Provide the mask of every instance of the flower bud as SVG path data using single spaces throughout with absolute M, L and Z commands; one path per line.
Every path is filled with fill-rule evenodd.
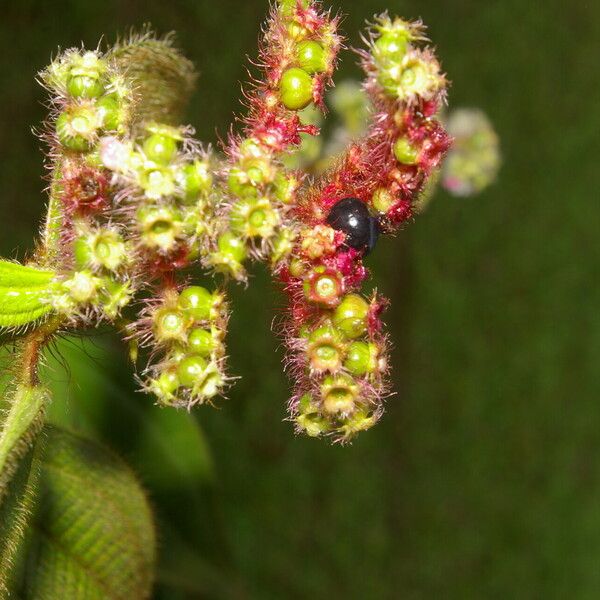
M 161 404 L 170 404 L 174 399 L 174 395 L 180 386 L 179 378 L 176 369 L 170 368 L 160 372 L 157 378 L 150 380 L 148 387 L 151 392 L 155 394 Z
M 70 297 L 73 301 L 79 304 L 84 304 L 93 302 L 97 297 L 98 288 L 101 281 L 88 270 L 76 271 L 70 278 L 63 282 L 63 287 L 67 290 Z

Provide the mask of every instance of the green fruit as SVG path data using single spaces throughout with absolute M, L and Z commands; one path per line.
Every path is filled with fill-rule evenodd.
M 108 131 L 117 131 L 124 121 L 124 111 L 118 98 L 114 95 L 106 95 L 99 99 L 96 104 L 96 107 L 98 111 L 103 128 Z
M 180 308 L 185 311 L 188 315 L 196 321 L 202 321 L 210 319 L 212 309 L 214 305 L 214 297 L 207 289 L 200 286 L 191 286 L 184 289 L 180 294 L 178 303 Z
M 356 376 L 364 376 L 365 374 L 374 372 L 376 368 L 376 362 L 377 350 L 376 345 L 360 341 L 353 341 L 348 348 L 346 359 L 344 363 L 345 368 L 351 373 Z
M 203 357 L 208 357 L 215 350 L 215 341 L 210 331 L 202 328 L 195 328 L 190 333 L 188 337 L 188 343 L 189 347 L 194 353 Z
M 300 68 L 311 75 L 327 71 L 328 66 L 324 48 L 318 43 L 314 41 L 303 41 L 298 44 L 296 52 L 296 59 Z
M 356 294 L 347 294 L 342 300 L 335 310 L 333 316 L 333 323 L 347 338 L 352 339 L 360 337 L 366 332 L 369 308 L 369 304 L 360 296 Z
M 85 75 L 77 75 L 69 77 L 67 84 L 67 91 L 72 97 L 79 98 L 85 98 L 87 99 L 100 97 L 104 91 L 104 87 L 98 78 Z
M 237 237 L 232 232 L 226 232 L 218 238 L 218 248 L 221 253 L 232 260 L 239 263 L 243 262 L 247 256 L 246 246 L 243 240 Z
M 196 355 L 190 355 L 183 359 L 179 364 L 177 368 L 177 375 L 181 385 L 190 388 L 202 380 L 207 366 L 207 364 L 203 357 Z
M 396 160 L 402 164 L 413 165 L 417 163 L 419 154 L 418 149 L 413 145 L 410 142 L 407 138 L 403 137 L 397 139 L 393 146 L 393 150 Z
M 177 151 L 177 143 L 173 138 L 167 135 L 159 133 L 154 133 L 145 140 L 143 146 L 144 152 L 147 158 L 159 164 L 165 165 L 169 164 L 174 157 Z
M 298 68 L 290 68 L 283 73 L 279 87 L 281 103 L 290 110 L 300 110 L 307 107 L 312 102 L 313 96 L 313 82 L 311 77 L 305 70 Z

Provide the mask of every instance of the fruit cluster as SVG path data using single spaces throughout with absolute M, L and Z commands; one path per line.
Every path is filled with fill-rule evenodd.
M 59 326 L 86 326 L 107 319 L 123 329 L 135 355 L 138 347 L 146 350 L 148 362 L 140 377 L 143 389 L 153 393 L 161 404 L 184 407 L 211 401 L 227 387 L 224 341 L 229 311 L 223 285 L 213 292 L 190 282 L 194 266 L 239 281 L 247 281 L 246 259 L 266 260 L 290 297 L 290 306 L 284 332 L 289 355 L 286 361 L 295 386 L 289 409 L 299 431 L 346 441 L 378 421 L 388 389 L 386 339 L 380 317 L 387 301 L 374 292 L 368 296 L 360 290 L 368 274 L 362 259 L 374 249 L 379 235 L 393 231 L 411 216 L 420 193 L 451 143 L 436 116 L 445 99 L 446 80 L 432 51 L 425 46 L 422 26 L 383 15 L 372 29 L 368 48 L 360 52 L 367 77 L 364 87 L 374 108 L 366 136 L 351 143 L 340 160 L 315 182 L 300 171 L 286 169 L 282 160 L 300 146 L 302 136 L 317 136 L 319 127 L 305 119 L 307 106 L 321 111 L 341 44 L 336 21 L 313 0 L 282 0 L 274 7 L 264 35 L 260 58 L 263 76 L 247 94 L 249 110 L 240 136 L 232 136 L 224 146 L 224 157 L 210 154 L 194 139 L 191 127 L 180 126 L 178 113 L 194 80 L 193 66 L 172 47 L 170 39 L 157 40 L 147 33 L 115 46 L 105 53 L 68 51 L 59 56 L 41 76 L 52 95 L 54 109 L 48 133 L 52 174 L 47 225 L 33 267 L 0 263 L 0 272 L 10 275 L 13 289 L 0 282 L 0 295 L 13 294 L 9 311 L 0 309 L 0 325 L 19 327 L 54 312 Z M 18 286 L 26 279 L 32 287 L 29 297 Z M 124 311 L 135 296 L 139 303 Z

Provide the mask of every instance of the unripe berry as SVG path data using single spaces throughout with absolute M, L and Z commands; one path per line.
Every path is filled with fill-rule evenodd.
M 154 133 L 144 140 L 143 149 L 147 158 L 159 164 L 168 165 L 177 153 L 177 143 L 172 137 L 162 133 Z
M 188 346 L 193 353 L 208 358 L 215 349 L 217 345 L 215 340 L 210 331 L 202 328 L 193 328 L 188 335 Z
M 126 111 L 121 100 L 116 95 L 112 94 L 110 95 L 105 95 L 97 101 L 96 106 L 101 124 L 102 124 L 102 128 L 108 131 L 119 131 L 126 122 Z
M 367 330 L 367 325 L 369 308 L 369 304 L 360 296 L 356 294 L 349 294 L 344 297 L 336 308 L 333 314 L 333 323 L 348 339 L 354 339 L 363 335 Z
M 394 142 L 393 150 L 396 160 L 402 164 L 409 165 L 413 165 L 417 163 L 419 155 L 419 151 L 417 147 L 412 144 L 406 137 L 400 137 Z
M 191 318 L 195 321 L 205 321 L 211 319 L 213 307 L 215 306 L 215 298 L 211 292 L 205 288 L 200 286 L 190 286 L 183 289 L 179 295 L 178 304 L 181 309 Z
M 168 403 L 172 400 L 174 394 L 180 386 L 180 382 L 176 370 L 172 369 L 168 369 L 161 372 L 157 378 L 151 381 L 149 386 L 151 390 L 161 402 Z
M 307 8 L 311 0 L 279 0 L 279 6 L 282 16 L 288 18 L 292 16 L 298 7 L 303 8 Z
M 230 232 L 226 232 L 219 236 L 217 244 L 220 253 L 234 261 L 240 263 L 246 259 L 247 255 L 246 245 L 241 239 Z
M 296 60 L 299 67 L 310 75 L 327 71 L 328 66 L 326 53 L 322 45 L 314 41 L 304 41 L 299 43 L 296 49 Z
M 247 173 L 239 167 L 234 167 L 229 171 L 228 182 L 229 190 L 235 195 L 241 198 L 248 197 L 255 197 L 258 195 L 258 191 L 255 186 L 251 183 Z
M 165 307 L 160 309 L 154 314 L 153 323 L 154 336 L 159 343 L 170 343 L 176 341 L 182 341 L 186 339 L 186 334 L 189 322 L 184 313 L 176 308 Z
M 67 90 L 70 96 L 77 98 L 97 98 L 101 96 L 104 91 L 104 87 L 101 81 L 96 77 L 92 77 L 85 75 L 78 75 L 74 76 L 70 76 L 67 83 Z
M 283 74 L 279 86 L 280 98 L 283 105 L 290 110 L 296 111 L 305 108 L 312 102 L 313 96 L 313 81 L 310 75 L 302 69 L 293 67 L 287 70 Z
M 388 189 L 384 188 L 378 188 L 374 193 L 371 199 L 371 205 L 376 212 L 382 215 L 387 214 L 390 209 L 397 203 L 397 199 L 394 196 Z
M 190 355 L 181 360 L 177 368 L 177 375 L 181 385 L 185 387 L 192 388 L 198 383 L 202 381 L 207 365 L 207 364 L 203 357 L 196 355 Z
M 376 371 L 377 367 L 377 347 L 373 344 L 360 341 L 354 341 L 349 345 L 346 358 L 344 362 L 344 367 L 355 376 L 359 377 Z

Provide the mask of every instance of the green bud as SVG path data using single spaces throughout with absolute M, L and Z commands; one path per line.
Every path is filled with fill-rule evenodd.
M 301 414 L 296 417 L 296 424 L 310 437 L 318 437 L 330 431 L 331 427 L 330 423 L 323 417 L 317 414 Z
M 400 63 L 406 54 L 408 43 L 408 39 L 403 32 L 386 31 L 375 42 L 373 46 L 373 55 L 376 61 L 381 62 L 389 61 L 391 62 Z
M 190 355 L 183 359 L 179 364 L 177 368 L 177 374 L 180 384 L 185 387 L 193 388 L 203 379 L 207 364 L 203 357 L 198 355 Z
M 300 184 L 297 176 L 282 171 L 278 171 L 274 180 L 274 187 L 275 197 L 281 202 L 285 204 L 289 204 L 293 202 L 295 198 L 295 194 Z
M 117 131 L 121 129 L 126 120 L 126 112 L 120 99 L 114 94 L 104 96 L 97 101 L 96 106 L 102 126 L 106 131 Z
M 63 286 L 67 291 L 70 298 L 76 303 L 83 304 L 92 302 L 96 299 L 99 286 L 101 281 L 89 271 L 83 270 L 74 273 L 70 278 L 63 282 Z
M 279 86 L 280 98 L 283 105 L 290 110 L 300 110 L 311 104 L 313 97 L 313 82 L 311 77 L 305 70 L 298 68 L 289 68 L 283 74 Z
M 322 45 L 314 41 L 304 41 L 299 43 L 296 49 L 296 58 L 299 67 L 310 75 L 327 71 L 328 63 L 325 51 Z
M 417 163 L 419 154 L 419 150 L 405 137 L 399 137 L 394 144 L 393 150 L 396 160 L 402 164 L 409 165 L 413 165 Z
M 333 314 L 333 323 L 347 338 L 352 339 L 358 338 L 366 332 L 369 308 L 369 304 L 360 296 L 356 294 L 349 294 L 344 297 L 336 308 Z
M 183 169 L 182 186 L 185 192 L 186 200 L 195 200 L 198 195 L 208 193 L 211 189 L 213 181 L 212 175 L 209 169 L 209 165 L 207 161 L 201 161 L 197 160 L 192 163 L 185 165 Z
M 205 288 L 200 286 L 190 286 L 183 289 L 179 296 L 178 305 L 183 310 L 195 321 L 201 321 L 210 320 L 213 315 L 213 309 L 217 303 L 214 295 Z
M 344 366 L 352 375 L 360 377 L 376 371 L 377 367 L 377 358 L 378 352 L 375 344 L 358 341 L 354 341 L 349 345 Z
M 172 137 L 162 133 L 154 133 L 144 140 L 143 149 L 145 154 L 148 159 L 162 165 L 168 165 L 176 155 L 177 151 L 177 142 Z
M 102 287 L 100 301 L 104 314 L 110 319 L 115 319 L 123 308 L 129 304 L 133 296 L 133 288 L 129 281 L 122 282 L 106 277 L 102 279 Z

